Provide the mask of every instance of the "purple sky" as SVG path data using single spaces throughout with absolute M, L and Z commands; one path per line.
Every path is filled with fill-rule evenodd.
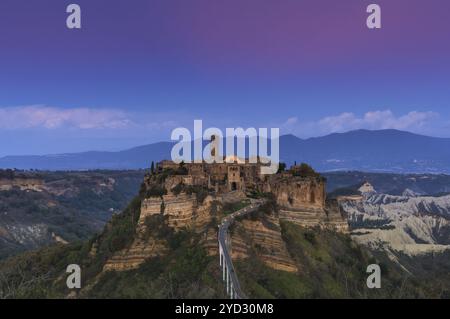
M 193 119 L 203 119 L 206 126 L 231 127 L 280 127 L 282 132 L 306 137 L 359 128 L 396 128 L 437 136 L 450 136 L 450 0 L 341 0 L 144 0 L 122 1 L 90 0 L 1 0 L 0 6 L 0 155 L 32 153 L 38 154 L 96 149 L 118 149 L 170 138 L 171 129 L 178 126 L 192 127 Z M 71 3 L 78 3 L 82 9 L 82 30 L 67 30 L 65 7 Z M 370 2 L 381 5 L 383 29 L 367 30 L 365 9 Z

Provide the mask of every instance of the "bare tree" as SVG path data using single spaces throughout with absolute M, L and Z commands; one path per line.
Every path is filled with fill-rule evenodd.
M 49 279 L 49 273 L 36 275 L 29 277 L 21 267 L 17 267 L 13 272 L 0 272 L 0 299 L 10 299 L 17 298 L 21 292 L 25 291 L 35 286 L 40 283 L 44 282 Z

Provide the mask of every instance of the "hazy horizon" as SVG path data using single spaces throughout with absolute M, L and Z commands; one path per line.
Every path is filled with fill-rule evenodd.
M 78 151 L 59 152 L 39 153 L 8 154 L 4 155 L 0 154 L 0 158 L 12 156 L 28 156 L 59 155 L 76 153 L 95 152 L 113 152 L 124 151 L 138 147 L 139 147 L 161 143 L 176 143 L 176 141 L 172 141 L 170 139 L 166 140 L 162 140 L 149 142 L 145 142 L 138 144 L 131 145 L 127 147 L 122 148 L 100 149 L 86 149 Z M 314 136 L 309 137 L 305 138 L 300 137 L 293 133 L 280 134 L 280 137 L 287 136 L 293 136 L 302 140 L 307 140 L 316 138 L 320 138 L 335 134 L 344 134 L 361 131 L 368 131 L 372 132 L 383 131 L 395 131 L 434 138 L 450 139 L 450 137 L 446 137 L 434 136 L 424 134 L 420 134 L 408 131 L 401 130 L 395 129 L 380 129 L 376 130 L 366 129 L 357 129 L 353 130 L 349 130 L 344 132 L 335 132 L 322 135 Z

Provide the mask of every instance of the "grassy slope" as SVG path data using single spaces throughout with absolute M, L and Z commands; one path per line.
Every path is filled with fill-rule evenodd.
M 257 298 L 436 298 L 445 297 L 450 285 L 436 289 L 440 285 L 436 277 L 433 281 L 423 282 L 420 278 L 409 275 L 388 259 L 385 254 L 378 253 L 376 257 L 371 254 L 364 248 L 359 246 L 352 242 L 349 236 L 319 229 L 307 230 L 288 222 L 282 222 L 282 233 L 290 253 L 300 270 L 298 274 L 274 270 L 267 267 L 255 257 L 237 264 L 242 287 L 250 297 Z M 367 276 L 366 271 L 367 266 L 373 263 L 381 264 L 382 271 L 382 289 L 368 289 L 366 285 Z M 448 268 L 436 267 L 435 271 L 441 271 Z

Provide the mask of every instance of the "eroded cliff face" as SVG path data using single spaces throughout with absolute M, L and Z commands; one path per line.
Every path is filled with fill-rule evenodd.
M 147 236 L 147 229 L 145 225 L 142 225 L 137 231 L 133 242 L 130 247 L 120 251 L 113 255 L 106 263 L 104 267 L 104 271 L 112 270 L 119 271 L 123 271 L 137 268 L 148 259 L 154 257 L 162 256 L 167 252 L 168 248 L 167 242 L 164 240 L 159 240 L 152 236 Z
M 163 218 L 166 225 L 175 232 L 186 229 L 191 230 L 203 236 L 202 243 L 210 255 L 218 255 L 217 236 L 217 225 L 225 215 L 224 206 L 238 207 L 248 200 L 244 191 L 220 192 L 214 191 L 209 188 L 198 188 L 194 181 L 195 177 L 188 175 L 167 176 L 164 180 L 158 180 L 158 176 L 147 177 L 144 191 L 146 195 L 142 201 L 140 213 L 135 239 L 129 247 L 115 254 L 105 266 L 105 270 L 124 270 L 136 268 L 149 258 L 156 256 L 164 255 L 169 248 L 167 242 L 161 241 L 152 236 L 148 221 L 155 216 Z M 262 220 L 254 219 L 247 219 L 238 223 L 232 237 L 232 257 L 236 259 L 246 258 L 255 253 L 265 264 L 274 269 L 292 272 L 298 271 L 285 246 L 280 229 L 280 220 L 286 220 L 307 227 L 316 227 L 329 228 L 342 232 L 348 232 L 347 221 L 340 211 L 339 205 L 326 203 L 325 196 L 325 181 L 317 177 L 300 177 L 281 175 L 275 175 L 254 186 L 261 191 L 272 193 L 278 208 L 266 213 Z
M 127 248 L 120 251 L 107 261 L 104 270 L 113 270 L 120 271 L 133 269 L 137 268 L 149 258 L 165 255 L 169 247 L 167 240 L 158 239 L 152 232 L 149 220 L 153 217 L 162 218 L 167 226 L 175 232 L 185 229 L 190 229 L 196 232 L 205 232 L 205 238 L 204 242 L 206 247 L 211 246 L 212 243 L 216 244 L 216 235 L 210 236 L 207 227 L 210 224 L 213 217 L 213 207 L 216 203 L 216 199 L 212 196 L 208 196 L 200 203 L 194 194 L 181 193 L 177 195 L 172 193 L 158 197 L 153 197 L 147 198 L 142 201 L 140 215 L 133 243 Z M 210 254 L 215 254 L 212 249 Z
M 313 178 L 304 178 L 286 177 L 288 178 L 276 179 L 269 182 L 269 191 L 275 195 L 278 205 L 287 209 L 296 210 L 301 210 L 306 208 L 311 209 L 323 209 L 325 206 L 325 199 L 326 195 L 325 188 L 325 182 L 319 179 Z
M 147 222 L 151 216 L 161 215 L 161 207 L 162 199 L 158 198 L 151 198 L 142 202 L 141 209 L 141 213 L 134 236 L 133 242 L 128 247 L 117 252 L 107 261 L 104 267 L 105 271 L 113 270 L 118 271 L 123 271 L 137 268 L 148 259 L 153 257 L 162 256 L 166 253 L 169 247 L 167 241 L 158 238 L 152 234 Z
M 155 197 L 147 198 L 142 201 L 141 212 L 139 224 L 144 224 L 147 217 L 159 214 L 161 214 L 167 218 L 168 225 L 176 231 L 187 228 L 193 228 L 201 230 L 212 220 L 211 211 L 216 199 L 212 196 L 208 196 L 200 203 L 196 198 L 195 194 L 181 193 L 177 195 L 172 194 L 164 195 L 161 197 Z
M 279 219 L 273 216 L 269 216 L 261 220 L 246 220 L 236 223 L 231 234 L 231 242 L 230 249 L 233 260 L 243 259 L 255 256 L 263 261 L 267 266 L 277 270 L 297 273 L 298 269 L 290 255 L 283 240 L 279 223 Z
M 347 212 L 352 231 L 352 238 L 357 242 L 375 249 L 399 251 L 412 256 L 444 251 L 450 249 L 450 196 L 433 197 L 429 196 L 397 196 L 382 194 L 370 194 L 353 200 L 346 198 L 339 198 L 342 209 Z
M 274 194 L 277 202 L 280 208 L 279 215 L 281 219 L 295 223 L 303 227 L 316 227 L 327 228 L 342 232 L 348 232 L 348 223 L 338 204 L 331 201 L 326 201 L 326 188 L 325 181 L 319 178 L 284 177 L 275 179 L 269 182 L 268 191 Z

